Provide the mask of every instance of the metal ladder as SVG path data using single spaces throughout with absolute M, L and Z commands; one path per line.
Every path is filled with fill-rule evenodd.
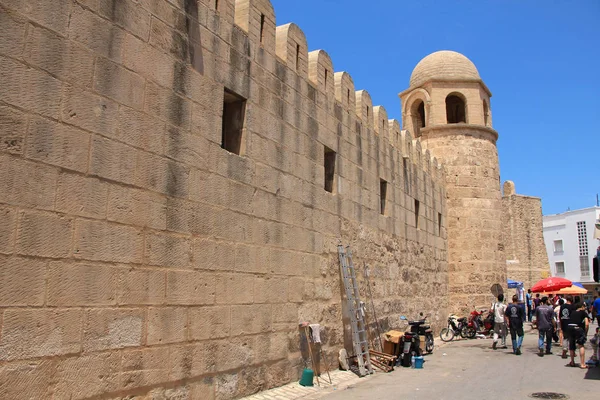
M 360 301 L 355 271 L 352 261 L 352 254 L 349 245 L 344 252 L 343 244 L 338 244 L 338 252 L 345 290 L 348 309 L 350 315 L 354 352 L 358 362 L 359 375 L 362 377 L 373 373 L 370 357 L 367 335 L 364 317 L 364 303 Z

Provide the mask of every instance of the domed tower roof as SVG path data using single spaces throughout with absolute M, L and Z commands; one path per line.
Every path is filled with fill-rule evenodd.
M 435 52 L 425 57 L 417 64 L 412 73 L 410 79 L 410 87 L 417 87 L 430 80 L 481 80 L 477 69 L 473 63 L 466 56 L 454 51 L 443 50 Z

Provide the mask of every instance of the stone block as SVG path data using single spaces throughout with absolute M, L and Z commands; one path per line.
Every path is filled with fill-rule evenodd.
M 61 109 L 62 121 L 93 132 L 113 136 L 115 131 L 118 119 L 118 104 L 110 100 L 72 86 L 67 86 L 63 91 Z
M 208 154 L 210 146 L 208 140 L 204 137 L 196 134 L 192 134 L 187 131 L 170 126 L 166 133 L 165 142 L 165 155 L 174 160 L 185 164 L 189 166 L 196 167 L 204 170 L 208 169 L 208 162 L 209 164 Z M 193 171 L 190 175 L 190 198 L 194 200 L 194 195 L 195 191 L 199 190 L 199 185 L 194 180 Z
M 235 266 L 235 245 L 229 242 L 214 241 L 209 239 L 194 239 L 192 243 L 193 259 L 193 265 L 195 269 L 215 270 L 226 271 L 233 271 Z
M 43 28 L 30 25 L 23 57 L 28 63 L 44 70 L 64 81 L 76 86 L 89 88 L 91 86 L 93 73 L 94 57 L 92 52 L 76 42 L 67 39 Z
M 72 5 L 71 1 L 57 3 L 51 2 L 40 2 L 36 0 L 4 0 L 3 5 L 8 8 L 19 12 L 39 24 L 44 26 L 65 36 L 69 25 L 69 17 Z
M 231 336 L 234 336 L 250 334 L 256 334 L 262 332 L 267 332 L 271 330 L 272 312 L 272 306 L 268 304 L 255 304 L 251 305 L 231 305 Z
M 218 371 L 224 371 L 237 369 L 252 365 L 261 359 L 261 354 L 257 352 L 256 347 L 257 338 L 253 337 L 235 337 L 217 342 L 216 355 L 216 367 Z
M 201 340 L 214 339 L 228 337 L 230 332 L 230 319 L 231 315 L 229 306 L 216 306 L 212 307 L 197 307 L 190 309 L 190 340 Z
M 273 323 L 278 325 L 287 331 L 292 324 L 298 321 L 298 304 L 284 303 L 280 304 L 273 304 Z
M 132 146 L 143 149 L 150 152 L 161 154 L 165 153 L 165 134 L 166 130 L 165 123 L 160 121 L 153 116 L 136 110 L 131 108 L 123 106 L 119 108 L 118 119 L 118 124 L 116 134 L 116 138 Z
M 54 397 L 65 399 L 84 399 L 116 391 L 121 389 L 120 373 L 121 363 L 121 353 L 116 351 L 111 352 L 93 353 L 88 355 L 84 355 L 79 357 L 67 358 L 59 360 L 56 372 L 55 379 L 56 385 L 54 389 Z
M 146 345 L 151 345 L 171 343 L 182 342 L 187 340 L 188 321 L 188 310 L 185 308 L 151 308 L 148 310 L 147 333 Z
M 98 13 L 103 17 L 123 28 L 134 35 L 139 37 L 144 40 L 148 40 L 150 29 L 150 13 L 145 9 L 139 6 L 137 0 L 98 0 Z
M 256 277 L 254 280 L 254 285 L 253 290 L 255 303 L 279 303 L 287 301 L 288 297 L 288 282 L 287 278 L 281 277 Z
M 183 268 L 189 268 L 191 260 L 191 245 L 189 237 L 158 233 L 157 234 L 147 233 L 145 243 L 145 262 L 149 265 L 155 265 L 164 267 Z
M 24 46 L 25 34 L 27 26 L 27 20 L 17 13 L 4 11 L 0 15 L 0 35 L 3 39 L 0 43 L 0 54 L 15 58 L 21 58 Z
M 212 228 L 212 224 L 216 221 L 219 210 L 206 204 L 192 202 L 174 198 L 167 198 L 166 213 L 166 220 L 167 230 L 185 233 L 190 233 L 198 235 L 205 235 L 209 234 Z
M 305 299 L 303 297 L 304 291 L 304 287 L 305 283 L 303 278 L 299 277 L 291 277 L 288 281 L 288 301 L 296 303 L 301 302 Z
M 17 238 L 17 253 L 32 256 L 52 257 L 56 258 L 69 256 L 71 252 L 71 244 L 73 223 L 72 219 L 53 214 L 28 212 L 21 212 L 20 219 L 20 227 Z
M 6 152 L 16 154 L 22 154 L 23 152 L 24 140 L 27 128 L 27 119 L 25 114 L 17 110 L 7 106 L 0 105 L 0 152 Z
M 205 305 L 214 304 L 215 300 L 215 275 L 209 272 L 193 271 L 194 272 L 182 271 L 167 272 L 167 282 L 166 299 L 168 304 L 179 305 Z
M 215 343 L 211 341 L 171 347 L 169 363 L 169 380 L 180 380 L 190 378 L 199 377 L 216 371 L 218 353 Z
M 0 226 L 0 254 L 9 254 L 13 252 L 14 248 L 16 232 L 17 212 L 13 209 L 8 208 L 0 206 L 0 218 L 3 222 Z
M 148 82 L 146 86 L 145 107 L 146 112 L 156 116 L 160 119 L 178 127 L 189 129 L 191 116 L 191 102 L 187 99 L 177 94 L 172 90 L 161 87 Z M 169 82 L 168 87 L 172 87 L 174 82 Z
M 92 143 L 90 166 L 89 170 L 91 174 L 104 178 L 113 180 L 124 183 L 133 184 L 135 180 L 136 158 L 136 150 L 131 147 L 109 139 L 97 136 L 93 136 Z
M 56 369 L 56 360 L 47 360 L 28 361 L 5 363 L 0 366 L 0 392 L 5 399 L 46 399 L 52 397 L 51 389 L 53 384 L 52 380 Z
M 182 61 L 187 61 L 188 53 L 188 44 L 183 33 L 178 32 L 166 23 L 155 16 L 152 16 L 152 20 L 150 34 L 149 43 L 164 53 L 169 54 L 175 58 Z M 175 10 L 172 10 L 171 14 L 175 14 Z M 151 3 L 147 0 L 145 0 L 146 4 Z
M 250 289 L 253 281 L 253 275 L 235 273 L 233 274 L 221 274 L 217 276 L 216 283 L 216 304 L 251 304 L 253 301 L 253 291 Z
M 118 305 L 140 305 L 144 304 L 155 305 L 161 305 L 165 303 L 166 278 L 165 273 L 161 271 L 142 269 L 124 269 L 120 271 L 118 297 Z
M 81 352 L 81 338 L 82 310 L 72 309 L 63 310 L 57 309 L 52 310 L 46 309 L 12 309 L 4 312 L 2 331 L 0 342 L 0 361 L 6 361 L 29 358 L 55 356 Z
M 142 335 L 145 319 L 145 311 L 142 309 L 121 309 L 97 309 L 88 311 L 85 320 L 83 335 L 83 351 L 97 351 L 129 347 L 142 346 Z
M 27 136 L 27 142 L 25 153 L 27 158 L 44 162 L 64 168 L 81 172 L 87 172 L 88 164 L 90 141 L 90 134 L 75 128 L 48 120 L 39 118 L 34 118 L 29 124 Z
M 67 173 L 61 173 L 58 179 L 58 186 L 56 198 L 56 210 L 63 213 L 69 214 L 103 219 L 106 215 L 108 191 L 108 184 L 96 178 Z
M 116 304 L 116 293 L 118 281 L 118 269 L 112 266 L 91 264 L 87 263 L 78 263 L 70 261 L 56 261 L 49 264 L 48 273 L 47 304 L 53 306 L 87 306 L 110 305 Z
M 0 56 L 0 75 L 3 83 L 0 87 L 0 98 L 7 103 L 22 108 L 31 112 L 54 118 L 58 118 L 60 103 L 60 94 L 62 87 L 62 83 L 47 73 L 27 66 L 17 61 Z
M 162 51 L 151 46 L 147 43 L 129 34 L 125 34 L 122 46 L 123 62 L 125 67 L 141 75 L 148 80 L 155 82 L 166 88 L 176 86 L 176 82 L 174 78 L 174 72 L 177 62 Z M 148 82 L 146 96 L 156 93 L 156 87 Z M 148 90 L 152 87 L 155 90 Z
M 107 214 L 108 220 L 142 227 L 148 227 L 161 230 L 166 229 L 166 206 L 167 202 L 164 198 L 157 194 L 142 190 L 118 185 L 110 185 L 109 190 L 108 199 Z
M 137 152 L 137 168 L 135 178 L 135 185 L 165 194 L 171 197 L 188 197 L 189 187 L 190 171 L 188 167 L 178 162 L 143 151 Z
M 121 365 L 121 376 L 123 388 L 125 390 L 139 387 L 156 385 L 159 382 L 165 382 L 168 380 L 169 368 L 169 347 L 160 347 L 158 348 L 146 348 L 139 350 L 124 351 L 122 354 Z
M 80 43 L 94 52 L 113 60 L 117 61 L 121 60 L 122 50 L 127 33 L 119 27 L 109 23 L 101 17 L 95 14 L 91 10 L 75 5 L 72 12 L 68 29 L 70 38 Z
M 2 267 L 0 270 L 0 282 L 2 282 L 2 289 L 0 292 L 0 307 L 13 306 L 40 306 L 44 304 L 45 295 L 46 267 L 46 261 L 37 259 L 0 256 L 0 263 Z
M 142 7 L 149 11 L 152 15 L 176 30 L 182 33 L 185 33 L 186 27 L 185 23 L 186 19 L 181 6 L 180 2 L 175 2 L 155 0 L 140 0 L 139 3 Z
M 235 272 L 242 272 L 266 273 L 270 262 L 270 249 L 267 247 L 251 246 L 240 244 L 236 246 L 235 253 Z
M 142 261 L 143 249 L 143 236 L 140 230 L 134 228 L 106 222 L 79 220 L 77 224 L 74 255 L 78 258 L 90 260 L 107 261 L 130 263 L 139 263 Z
M 21 207 L 33 207 L 43 209 L 53 209 L 58 172 L 55 168 L 30 162 L 8 155 L 4 155 L 0 154 L 0 187 L 4 188 L 0 192 L 0 202 L 17 205 Z
M 142 109 L 143 107 L 145 81 L 142 77 L 103 57 L 97 57 L 94 72 L 94 87 L 95 91 L 102 95 L 112 99 L 121 104 L 137 109 Z

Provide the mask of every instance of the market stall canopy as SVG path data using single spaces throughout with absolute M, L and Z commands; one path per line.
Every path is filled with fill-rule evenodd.
M 531 288 L 532 292 L 540 293 L 545 292 L 551 292 L 553 293 L 563 288 L 571 287 L 573 282 L 565 278 L 557 277 L 549 277 L 539 281 Z
M 516 288 L 520 286 L 522 287 L 523 286 L 523 282 L 516 281 L 511 279 L 507 279 L 508 287 L 509 289 Z
M 570 287 L 566 287 L 557 291 L 547 291 L 542 293 L 542 295 L 555 294 L 560 294 L 564 295 L 573 294 L 571 295 L 580 294 L 585 294 L 589 291 L 587 289 L 574 285 Z

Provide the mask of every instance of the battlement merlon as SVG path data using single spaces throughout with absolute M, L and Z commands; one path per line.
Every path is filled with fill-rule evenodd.
M 235 23 L 247 36 L 251 57 L 269 72 L 276 73 L 277 61 L 286 66 L 286 83 L 292 84 L 294 75 L 309 82 L 319 93 L 317 100 L 318 108 L 330 110 L 332 101 L 337 101 L 343 110 L 352 114 L 354 118 L 361 121 L 364 128 L 372 130 L 381 140 L 385 140 L 401 152 L 404 157 L 408 156 L 412 163 L 429 172 L 434 180 L 440 179 L 444 174 L 443 166 L 428 153 L 423 153 L 419 139 L 413 139 L 411 134 L 405 130 L 403 135 L 398 120 L 387 120 L 387 112 L 383 106 L 374 106 L 370 94 L 365 90 L 356 90 L 351 75 L 347 72 L 335 72 L 331 58 L 325 50 L 308 51 L 308 44 L 305 34 L 299 26 L 293 23 L 277 26 L 274 8 L 269 0 L 227 0 L 220 3 L 220 9 L 229 10 L 233 5 Z

